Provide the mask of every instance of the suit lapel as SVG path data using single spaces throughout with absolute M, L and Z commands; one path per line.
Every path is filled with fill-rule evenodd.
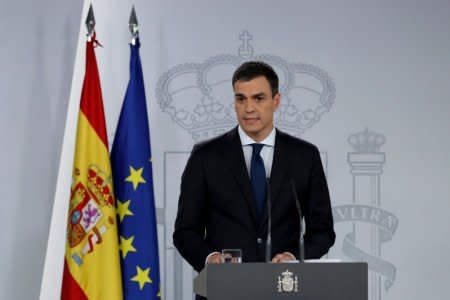
M 277 129 L 275 141 L 274 153 L 271 172 L 270 177 L 270 194 L 271 199 L 272 207 L 276 204 L 275 201 L 277 199 L 277 195 L 280 188 L 283 183 L 288 181 L 289 167 L 289 157 L 288 152 L 287 145 L 284 138 L 283 133 L 278 130 Z M 265 209 L 260 223 L 260 228 L 267 223 L 268 217 L 267 209 Z
M 229 147 L 224 147 L 224 155 L 228 161 L 228 165 L 238 184 L 243 194 L 249 208 L 254 223 L 257 224 L 257 220 L 256 205 L 253 199 L 251 189 L 251 185 L 246 165 L 241 143 L 238 132 L 237 127 L 228 133 L 225 137 Z

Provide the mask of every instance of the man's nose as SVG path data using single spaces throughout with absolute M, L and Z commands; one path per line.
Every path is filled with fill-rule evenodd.
M 256 109 L 255 108 L 253 101 L 249 100 L 250 101 L 246 101 L 245 104 L 245 108 L 246 112 L 252 112 Z

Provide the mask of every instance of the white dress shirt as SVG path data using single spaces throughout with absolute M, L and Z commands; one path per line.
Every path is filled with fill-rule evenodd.
M 264 145 L 261 150 L 260 155 L 263 160 L 266 174 L 266 178 L 270 178 L 271 171 L 273 160 L 276 131 L 274 126 L 269 135 L 263 140 L 259 143 Z M 250 172 L 251 160 L 253 148 L 250 144 L 258 143 L 246 134 L 239 124 L 238 131 L 239 135 L 243 149 L 244 156 L 247 169 L 250 178 Z

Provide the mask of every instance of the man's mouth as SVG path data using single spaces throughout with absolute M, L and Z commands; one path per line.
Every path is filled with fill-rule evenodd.
M 244 116 L 243 121 L 248 124 L 253 124 L 259 121 L 259 118 L 257 117 L 245 117 Z

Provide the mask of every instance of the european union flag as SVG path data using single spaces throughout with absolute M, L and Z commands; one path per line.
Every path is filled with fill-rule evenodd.
M 161 299 L 160 286 L 157 228 L 155 209 L 152 168 L 152 160 L 144 83 L 139 51 L 140 45 L 139 38 L 134 45 L 130 44 L 131 49 L 130 68 L 130 77 L 115 136 L 111 153 L 111 161 L 113 173 L 113 178 L 117 207 L 117 220 L 119 224 L 119 235 L 124 299 Z

